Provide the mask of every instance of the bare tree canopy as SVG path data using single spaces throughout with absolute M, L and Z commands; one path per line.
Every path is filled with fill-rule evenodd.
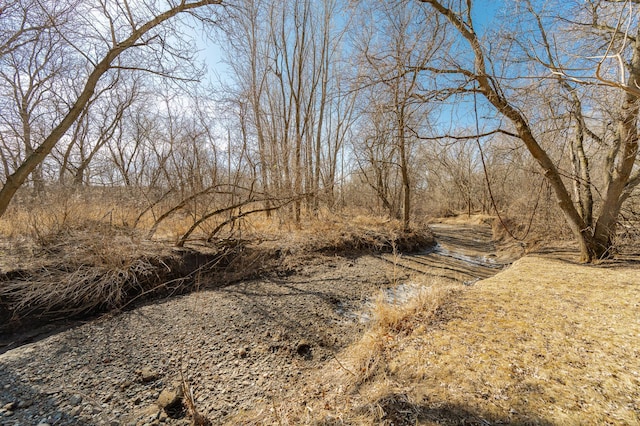
M 61 71 L 55 64 L 63 64 L 73 58 L 78 61 L 71 70 L 74 84 L 81 82 L 77 92 L 68 97 L 56 123 L 43 136 L 36 147 L 30 147 L 13 171 L 5 170 L 6 178 L 0 193 L 0 215 L 4 213 L 14 195 L 27 178 L 43 161 L 79 117 L 96 92 L 105 75 L 114 70 L 141 70 L 165 75 L 171 71 L 165 67 L 172 59 L 181 59 L 181 52 L 172 46 L 171 32 L 164 25 L 179 14 L 186 13 L 211 5 L 219 5 L 222 0 L 210 0 L 170 2 L 153 2 L 141 4 L 131 4 L 126 0 L 103 2 L 34 2 L 30 6 L 17 1 L 11 5 L 18 10 L 13 16 L 5 17 L 8 9 L 4 9 L 1 18 L 9 21 L 18 20 L 18 24 L 7 34 L 3 34 L 3 62 L 8 54 L 17 61 L 32 52 L 28 66 L 39 75 L 29 77 L 33 81 L 40 85 Z M 46 17 L 44 23 L 28 24 L 30 13 Z M 125 57 L 131 49 L 138 53 L 133 57 Z M 22 89 L 20 82 L 16 81 L 16 89 Z M 53 64 L 51 71 L 45 69 Z M 28 51 L 23 53 L 21 47 Z M 32 32 L 32 40 L 28 40 Z
M 614 5 L 610 2 L 591 2 L 587 5 L 576 5 L 573 11 L 579 20 L 568 25 L 560 16 L 533 1 L 514 2 L 514 11 L 527 20 L 525 31 L 496 33 L 504 48 L 480 38 L 474 27 L 472 2 L 421 0 L 423 4 L 446 18 L 466 47 L 466 62 L 451 58 L 451 68 L 444 70 L 426 68 L 425 72 L 458 74 L 467 90 L 475 88 L 501 116 L 509 121 L 552 187 L 560 207 L 580 246 L 583 260 L 588 261 L 612 255 L 612 242 L 621 206 L 639 182 L 637 163 L 640 66 L 640 39 L 637 10 L 627 2 Z M 523 104 L 523 100 L 543 92 L 537 83 L 555 81 L 567 96 L 569 112 L 577 128 L 572 153 L 577 196 L 573 198 L 559 160 L 553 158 L 553 146 L 546 143 L 539 127 L 541 117 Z M 589 128 L 592 120 L 585 120 L 586 108 L 582 103 L 587 101 L 581 96 L 591 90 L 601 90 L 604 95 L 617 97 L 617 113 L 601 119 L 612 121 L 613 131 L 600 135 Z M 603 144 L 605 149 L 591 155 L 585 144 L 587 138 Z M 590 177 L 594 167 L 601 167 L 605 181 L 596 186 Z M 616 67 L 608 68 L 611 57 L 621 64 L 617 81 L 612 78 Z M 577 45 L 584 54 L 577 60 L 566 53 L 570 47 L 575 49 Z M 583 36 L 572 33 L 577 25 L 583 26 Z M 595 206 L 592 199 L 595 189 L 601 196 Z M 532 70 L 542 73 L 538 79 L 529 77 Z M 500 57 L 498 53 L 502 48 L 505 56 Z M 605 157 L 599 162 L 596 156 Z M 591 70 L 585 68 L 591 62 Z

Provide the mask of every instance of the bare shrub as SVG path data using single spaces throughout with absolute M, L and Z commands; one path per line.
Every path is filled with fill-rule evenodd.
M 55 233 L 50 232 L 39 241 L 41 245 L 36 250 L 41 260 L 33 268 L 16 271 L 5 274 L 0 290 L 0 298 L 10 305 L 14 316 L 20 317 L 35 314 L 46 317 L 73 316 L 84 313 L 120 307 L 131 294 L 141 290 L 148 283 L 156 281 L 159 269 L 170 253 L 161 247 L 153 247 L 136 241 L 135 235 L 101 229 L 90 230 L 66 228 Z

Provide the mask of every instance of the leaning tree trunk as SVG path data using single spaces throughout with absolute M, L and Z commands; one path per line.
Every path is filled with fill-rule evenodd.
M 619 146 L 619 150 L 611 158 L 611 165 L 615 166 L 610 174 L 604 199 L 594 228 L 588 226 L 578 211 L 563 181 L 560 173 L 546 151 L 539 145 L 525 116 L 507 100 L 499 89 L 499 83 L 487 72 L 484 53 L 477 35 L 470 26 L 459 17 L 453 10 L 446 7 L 438 0 L 419 0 L 431 5 L 435 10 L 447 18 L 468 42 L 475 56 L 474 71 L 464 71 L 464 75 L 477 81 L 480 93 L 504 116 L 512 122 L 520 139 L 543 170 L 544 174 L 554 191 L 560 207 L 580 247 L 581 261 L 590 262 L 613 255 L 613 239 L 622 203 L 628 196 L 630 183 L 639 184 L 631 176 L 638 153 L 638 123 L 640 84 L 640 25 L 636 34 L 632 59 L 629 65 L 629 75 L 626 85 L 614 84 L 625 91 L 625 95 L 618 123 L 617 140 L 614 146 Z

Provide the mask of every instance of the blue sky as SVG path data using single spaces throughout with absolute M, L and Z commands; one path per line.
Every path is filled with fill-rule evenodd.
M 475 126 L 475 117 L 472 98 L 468 97 L 464 99 L 457 99 L 452 103 L 442 103 L 439 107 L 439 114 L 434 119 L 435 133 L 449 133 L 451 125 L 455 128 L 467 127 L 471 132 Z M 219 81 L 229 80 L 229 68 L 224 62 L 224 52 L 219 44 L 203 35 L 196 34 L 195 38 L 200 52 L 200 57 L 206 64 L 210 74 L 208 79 L 216 87 Z M 499 24 L 500 9 L 504 7 L 504 1 L 476 0 L 473 5 L 473 18 L 476 31 L 482 37 L 487 29 Z M 483 120 L 483 98 L 478 96 L 480 123 L 487 123 L 486 116 Z
M 489 26 L 496 23 L 497 18 L 496 17 L 500 9 L 505 4 L 501 1 L 483 0 L 478 0 L 474 2 L 472 16 L 474 23 L 479 34 L 482 34 L 487 28 Z
M 227 76 L 229 70 L 224 61 L 224 54 L 219 44 L 206 37 L 199 35 L 195 36 L 201 60 L 205 62 L 208 68 L 213 75 L 209 78 L 215 82 L 218 75 L 223 81 Z M 476 0 L 473 4 L 473 17 L 477 32 L 481 35 L 492 25 L 496 24 L 496 16 L 500 9 L 504 5 L 504 1 L 486 0 Z

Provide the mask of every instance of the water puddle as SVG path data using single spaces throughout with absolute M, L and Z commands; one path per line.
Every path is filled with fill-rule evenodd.
M 382 290 L 383 302 L 395 306 L 400 306 L 407 303 L 413 299 L 419 297 L 420 293 L 429 289 L 425 285 L 412 282 L 407 282 L 388 288 Z M 338 304 L 336 308 L 336 312 L 348 321 L 353 321 L 361 323 L 367 323 L 371 321 L 375 305 L 378 301 L 377 297 L 375 298 L 368 298 L 358 306 L 358 310 L 353 307 L 346 304 Z
M 431 254 L 436 254 L 458 260 L 469 264 L 475 266 L 497 269 L 502 269 L 505 265 L 496 261 L 496 260 L 492 255 L 482 256 L 471 256 L 449 250 L 449 249 L 437 243 L 434 247 L 420 254 L 426 255 Z

